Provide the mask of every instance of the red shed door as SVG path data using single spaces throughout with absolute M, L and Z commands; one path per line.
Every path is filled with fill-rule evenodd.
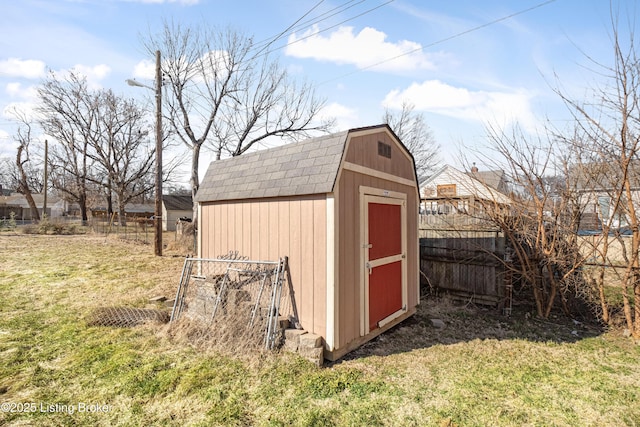
M 403 234 L 405 227 L 403 222 L 404 214 L 404 205 L 402 200 L 370 196 L 366 196 L 366 233 L 367 241 L 364 246 L 366 255 L 365 272 L 366 295 L 368 311 L 368 331 L 374 330 L 393 318 L 402 313 L 406 305 L 403 286 L 403 275 L 405 270 L 404 241 Z

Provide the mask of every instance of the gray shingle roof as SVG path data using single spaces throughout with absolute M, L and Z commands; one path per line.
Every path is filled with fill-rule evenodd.
M 500 191 L 506 191 L 505 178 L 505 172 L 502 170 L 492 170 L 488 171 L 484 171 L 468 172 L 468 174 L 483 183 Z
M 166 209 L 169 210 L 176 210 L 185 211 L 192 210 L 193 208 L 192 198 L 191 195 L 163 195 L 162 199 Z
M 198 202 L 276 197 L 325 193 L 332 192 L 349 131 L 342 132 L 306 140 L 227 159 L 211 162 L 196 196 Z

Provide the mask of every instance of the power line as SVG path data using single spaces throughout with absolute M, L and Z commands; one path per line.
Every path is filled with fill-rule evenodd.
M 283 45 L 268 51 L 262 55 L 267 55 L 271 53 L 314 36 L 321 33 L 328 31 L 341 25 L 345 23 L 353 20 L 363 16 L 374 11 L 395 1 L 396 0 L 389 0 L 384 3 L 378 5 L 374 7 L 342 21 L 326 28 L 309 35 L 296 40 L 293 42 L 289 42 Z
M 316 87 L 366 70 L 370 69 L 399 58 L 426 49 L 462 36 L 471 33 L 517 16 L 545 6 L 556 1 L 557 0 L 548 0 L 533 6 L 483 24 L 431 43 L 411 50 L 395 56 L 358 69 L 353 71 L 322 82 L 315 85 Z
M 345 3 L 319 15 L 316 17 L 296 25 L 291 26 L 286 30 L 276 36 L 275 35 L 266 39 L 256 43 L 256 48 L 264 44 L 268 43 L 269 45 L 281 38 L 283 34 L 290 30 L 296 31 L 300 29 L 304 30 L 316 24 L 324 21 L 336 15 L 360 4 L 367 0 L 359 0 L 357 3 L 349 5 L 356 0 L 350 0 Z
M 262 52 L 270 46 L 276 41 L 281 38 L 283 34 L 284 34 L 290 30 L 303 19 L 307 16 L 324 2 L 324 0 L 321 0 L 317 3 L 303 15 L 299 18 L 292 24 L 276 36 L 269 42 L 262 47 L 254 56 L 255 57 L 259 56 Z

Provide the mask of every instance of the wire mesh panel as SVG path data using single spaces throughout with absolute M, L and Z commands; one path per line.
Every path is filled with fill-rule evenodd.
M 151 322 L 162 323 L 167 323 L 169 320 L 168 312 L 160 310 L 126 307 L 103 307 L 95 310 L 90 314 L 86 321 L 88 326 L 130 327 L 136 326 Z
M 190 333 L 198 338 L 237 345 L 270 349 L 279 345 L 281 332 L 278 326 L 278 318 L 281 314 L 282 300 L 292 297 L 287 290 L 283 290 L 283 283 L 286 261 L 255 261 L 240 259 L 236 255 L 218 259 L 186 258 L 171 317 L 172 323 L 190 326 Z

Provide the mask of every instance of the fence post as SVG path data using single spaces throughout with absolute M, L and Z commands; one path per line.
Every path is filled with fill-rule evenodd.
M 510 248 L 505 247 L 503 267 L 505 271 L 504 272 L 504 280 L 505 298 L 505 302 L 503 310 L 505 316 L 509 317 L 512 313 L 512 305 L 513 283 L 513 279 L 512 256 Z

